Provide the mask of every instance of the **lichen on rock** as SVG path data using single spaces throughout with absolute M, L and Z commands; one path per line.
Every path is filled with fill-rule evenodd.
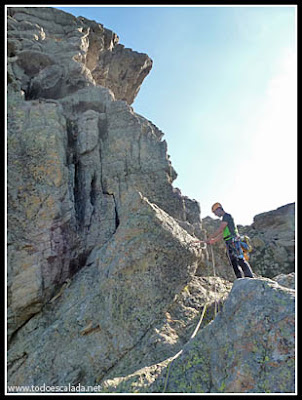
M 213 273 L 213 262 L 204 246 L 195 245 L 196 238 L 205 239 L 206 222 L 201 224 L 199 203 L 183 195 L 173 184 L 177 176 L 169 158 L 163 132 L 150 121 L 135 112 L 131 105 L 153 62 L 146 54 L 138 53 L 119 44 L 118 36 L 98 22 L 76 17 L 51 7 L 8 7 L 7 26 L 8 73 L 7 88 L 7 224 L 7 294 L 8 338 L 7 371 L 8 385 L 100 385 L 102 392 L 148 393 L 164 391 L 184 393 L 294 391 L 294 291 L 286 288 L 295 277 L 275 277 L 279 283 L 264 279 L 234 281 L 226 266 L 218 263 L 217 274 Z M 291 253 L 293 246 L 284 229 L 274 253 L 278 266 Z M 260 252 L 271 236 L 264 233 L 254 245 Z M 206 310 L 198 335 L 193 334 L 204 310 Z M 277 219 L 282 226 L 283 220 L 278 212 Z

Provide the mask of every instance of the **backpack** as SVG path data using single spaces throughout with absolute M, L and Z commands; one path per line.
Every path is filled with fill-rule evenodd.
M 253 249 L 250 242 L 250 238 L 246 235 L 242 236 L 240 236 L 240 245 L 242 249 L 245 260 L 248 261 L 250 256 L 249 255 L 249 254 Z

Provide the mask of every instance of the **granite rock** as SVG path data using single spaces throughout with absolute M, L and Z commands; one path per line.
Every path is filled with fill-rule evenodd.
M 33 385 L 43 382 L 54 385 L 68 385 L 67 377 L 76 369 L 81 369 L 82 384 L 92 385 L 98 380 L 141 340 L 157 318 L 161 318 L 168 307 L 192 278 L 197 267 L 199 251 L 190 245 L 193 238 L 176 223 L 173 218 L 145 198 L 138 192 L 130 192 L 123 196 L 123 202 L 128 203 L 128 214 L 121 217 L 119 229 L 105 245 L 96 246 L 89 256 L 86 265 L 61 292 L 60 296 L 46 304 L 41 312 L 31 318 L 29 322 L 14 334 L 8 355 L 9 371 L 8 379 L 10 385 Z
M 236 280 L 221 313 L 218 314 L 214 321 L 199 332 L 194 339 L 185 346 L 182 353 L 174 360 L 169 369 L 163 368 L 159 377 L 149 387 L 147 391 L 154 393 L 162 392 L 171 393 L 295 393 L 295 298 L 294 291 L 281 286 L 271 280 L 263 278 L 259 279 L 242 278 Z
M 195 243 L 196 238 L 204 239 L 211 230 L 210 223 L 200 224 L 200 205 L 172 185 L 178 175 L 172 166 L 163 132 L 150 121 L 135 112 L 131 105 L 152 64 L 150 57 L 125 48 L 118 41 L 118 36 L 98 23 L 48 7 L 8 7 L 7 29 L 7 112 L 7 246 L 8 385 L 90 385 L 101 384 L 102 392 L 161 391 L 162 377 L 171 359 L 181 351 L 181 357 L 175 357 L 175 367 L 181 358 L 184 370 L 173 369 L 167 390 L 208 391 L 292 391 L 294 370 L 293 357 L 294 348 L 292 307 L 294 291 L 286 288 L 294 278 L 280 276 L 275 278 L 280 284 L 267 280 L 237 280 L 228 298 L 234 277 L 220 256 L 214 259 L 210 249 Z M 251 235 L 254 247 L 259 250 L 259 272 L 274 275 L 293 271 L 293 224 L 283 223 L 283 210 L 265 219 L 266 228 L 261 224 L 262 218 L 256 218 L 254 229 L 261 234 Z M 247 386 L 243 356 L 256 368 L 261 379 L 259 384 Z M 201 353 L 211 354 L 212 362 L 191 358 L 190 348 L 195 342 Z M 200 365 L 217 372 L 217 383 L 198 376 Z M 267 250 L 275 240 L 276 225 L 278 229 L 278 248 L 271 265 Z M 203 310 L 206 310 L 199 335 L 193 338 Z M 236 376 L 224 376 L 225 365 L 235 369 Z M 245 339 L 251 337 L 256 330 L 255 347 L 251 348 Z M 199 378 L 188 386 L 186 379 L 191 376 Z M 222 351 L 230 346 L 236 357 Z M 181 386 L 174 378 L 174 373 L 181 375 Z M 236 347 L 234 340 L 242 341 L 242 347 Z M 218 341 L 217 352 L 212 345 Z
M 72 15 L 51 7 L 37 7 L 33 8 L 19 7 L 8 7 L 8 53 L 10 64 L 10 79 L 15 81 L 25 93 L 27 99 L 48 98 L 57 99 L 75 92 L 81 88 L 98 84 L 111 90 L 117 100 L 123 100 L 130 104 L 134 101 L 141 84 L 152 68 L 152 60 L 145 54 L 139 53 L 126 48 L 120 44 L 118 36 L 110 30 L 103 27 L 103 25 L 83 18 L 77 18 Z
M 118 36 L 95 22 L 73 16 L 51 7 L 8 7 L 8 14 L 8 199 L 8 333 L 10 339 L 14 332 L 39 311 L 56 293 L 64 282 L 84 267 L 88 256 L 94 247 L 104 245 L 116 232 L 123 214 L 127 214 L 129 210 L 122 205 L 121 198 L 128 191 L 138 191 L 182 223 L 184 228 L 192 234 L 200 231 L 199 203 L 182 196 L 171 184 L 177 176 L 167 154 L 167 143 L 162 139 L 163 134 L 153 123 L 135 113 L 129 105 L 133 100 L 152 63 L 149 57 L 118 45 Z M 192 205 L 194 210 L 186 212 Z M 24 288 L 21 281 L 27 282 Z

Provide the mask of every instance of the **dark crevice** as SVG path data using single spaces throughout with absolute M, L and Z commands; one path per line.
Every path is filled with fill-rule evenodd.
M 105 141 L 108 137 L 108 125 L 106 115 L 105 117 L 99 118 L 98 123 L 99 137 L 101 141 Z
M 114 202 L 115 206 L 115 225 L 116 231 L 120 223 L 119 217 L 118 213 L 116 200 L 114 195 L 112 195 L 113 197 Z
M 107 195 L 112 196 L 114 202 L 115 208 L 115 229 L 117 230 L 118 227 L 120 223 L 118 212 L 118 209 L 116 199 L 114 194 L 112 193 L 108 193 L 110 192 L 103 191 L 103 194 Z
M 73 192 L 74 205 L 75 211 L 75 215 L 78 227 L 81 228 L 83 224 L 84 220 L 83 194 L 83 190 L 81 182 L 81 173 L 82 175 L 81 165 L 77 151 L 76 146 L 77 142 L 78 128 L 76 123 L 72 120 L 67 120 L 67 128 L 68 146 L 67 159 L 68 165 L 74 164 L 74 178 L 72 183 L 71 181 L 71 185 Z
M 34 100 L 38 98 L 38 93 L 36 93 L 31 87 L 31 83 L 32 79 L 31 77 L 27 83 L 26 87 L 24 87 L 22 88 L 24 92 L 24 97 L 26 101 Z
M 86 264 L 87 259 L 90 253 L 90 251 L 89 251 L 78 255 L 78 257 L 71 260 L 69 266 L 69 276 L 71 277 L 75 275 L 79 270 L 83 268 Z
M 96 174 L 94 173 L 91 183 L 90 200 L 92 206 L 95 206 L 96 202 L 97 194 Z
M 80 161 L 75 161 L 74 166 L 75 166 L 74 173 L 74 183 L 73 187 L 74 201 L 75 215 L 78 225 L 79 229 L 83 226 L 85 214 L 84 216 L 84 205 L 83 207 L 84 202 L 83 202 L 81 178 L 81 166 L 79 162 Z
M 118 225 L 119 227 L 120 221 L 118 215 L 117 209 L 115 206 L 115 227 L 117 231 Z

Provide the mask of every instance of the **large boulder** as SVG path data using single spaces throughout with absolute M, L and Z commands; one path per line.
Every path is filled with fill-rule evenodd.
M 236 280 L 222 310 L 213 321 L 200 331 L 193 340 L 189 341 L 180 354 L 173 361 L 170 365 L 166 362 L 153 370 L 157 371 L 157 379 L 150 379 L 142 388 L 138 378 L 131 377 L 131 388 L 140 392 L 165 393 L 295 393 L 295 294 L 294 290 L 288 289 L 269 279 L 258 279 L 243 278 Z

